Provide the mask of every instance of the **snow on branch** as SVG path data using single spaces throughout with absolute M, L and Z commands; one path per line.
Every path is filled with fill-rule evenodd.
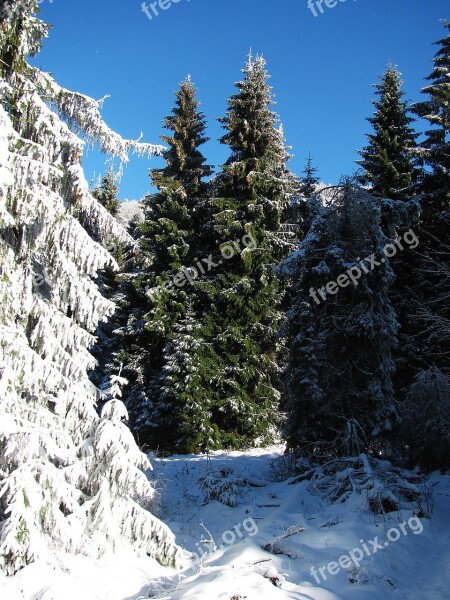
M 161 145 L 143 143 L 138 140 L 125 140 L 118 134 L 110 129 L 103 120 L 100 114 L 100 109 L 104 100 L 97 101 L 83 94 L 70 91 L 60 86 L 56 82 L 49 74 L 30 67 L 32 79 L 37 87 L 51 105 L 55 106 L 57 110 L 75 132 L 84 136 L 91 145 L 97 144 L 102 152 L 118 157 L 123 163 L 127 162 L 129 153 L 134 152 L 141 156 L 161 155 L 164 149 Z

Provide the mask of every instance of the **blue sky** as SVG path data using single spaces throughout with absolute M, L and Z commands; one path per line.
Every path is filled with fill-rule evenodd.
M 109 125 L 125 137 L 136 138 L 143 132 L 145 141 L 158 143 L 163 130 L 161 121 L 172 109 L 174 92 L 188 72 L 197 86 L 202 109 L 208 119 L 208 136 L 212 139 L 202 148 L 210 164 L 219 165 L 227 158 L 227 148 L 217 143 L 222 131 L 216 120 L 226 112 L 226 100 L 234 91 L 233 83 L 241 78 L 240 71 L 250 48 L 266 58 L 277 103 L 275 109 L 283 123 L 288 144 L 292 146 L 291 169 L 300 175 L 309 151 L 323 181 L 333 183 L 355 169 L 356 149 L 363 147 L 370 128 L 365 120 L 371 113 L 372 84 L 376 82 L 389 61 L 398 65 L 403 74 L 407 100 L 416 101 L 424 78 L 430 73 L 435 41 L 443 37 L 444 30 L 438 19 L 450 17 L 449 0 L 339 0 L 334 8 L 323 7 L 323 14 L 316 8 L 317 18 L 307 6 L 307 0 L 196 0 L 160 1 L 170 6 L 150 20 L 141 9 L 142 0 L 41 0 L 41 17 L 54 26 L 34 64 L 52 73 L 61 85 L 97 98 L 110 94 L 101 112 Z M 126 167 L 120 186 L 120 199 L 141 198 L 151 187 L 147 169 L 163 166 L 162 159 L 133 158 Z M 106 169 L 105 158 L 92 151 L 85 159 L 86 174 L 89 180 Z

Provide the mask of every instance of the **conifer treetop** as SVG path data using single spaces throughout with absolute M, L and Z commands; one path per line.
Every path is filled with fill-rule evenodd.
M 174 133 L 161 136 L 162 140 L 167 144 L 168 148 L 162 153 L 167 164 L 165 168 L 152 171 L 153 183 L 157 186 L 169 177 L 182 184 L 184 190 L 187 195 L 198 193 L 202 189 L 201 180 L 212 174 L 213 170 L 211 166 L 205 164 L 206 159 L 198 149 L 202 145 L 210 139 L 204 135 L 206 124 L 205 116 L 199 109 L 200 102 L 196 98 L 196 89 L 189 74 L 181 84 L 175 95 L 175 105 L 171 115 L 167 116 L 163 121 L 165 128 Z
M 446 37 L 434 43 L 434 45 L 440 46 L 434 57 L 432 73 L 425 78 L 430 83 L 420 90 L 422 93 L 429 96 L 428 100 L 416 103 L 414 107 L 416 113 L 423 118 L 429 121 L 433 129 L 426 132 L 427 138 L 422 146 L 427 149 L 433 146 L 443 144 L 448 138 L 450 131 L 450 22 L 443 19 L 442 24 L 449 33 Z
M 320 182 L 320 178 L 316 177 L 317 168 L 313 166 L 313 162 L 310 151 L 306 160 L 306 164 L 305 168 L 303 172 L 304 177 L 301 178 L 299 192 L 306 197 L 310 197 L 316 190 L 317 186 Z
M 380 81 L 374 85 L 378 99 L 371 101 L 375 108 L 374 115 L 366 119 L 373 127 L 374 133 L 368 134 L 369 145 L 359 152 L 363 160 L 356 161 L 364 169 L 359 177 L 360 183 L 372 185 L 371 191 L 376 195 L 397 199 L 406 199 L 412 194 L 411 187 L 417 179 L 417 172 L 415 168 L 416 134 L 410 125 L 415 121 L 409 115 L 402 88 L 401 74 L 394 65 L 389 63 Z
M 276 132 L 278 117 L 271 109 L 274 103 L 274 98 L 271 87 L 267 82 L 270 77 L 266 69 L 266 60 L 258 54 L 255 58 L 249 53 L 245 66 L 242 70 L 245 78 L 235 84 L 239 92 L 228 98 L 228 106 L 227 115 L 218 120 L 227 131 L 220 141 L 230 147 L 232 152 L 225 165 L 230 166 L 237 162 L 246 161 L 254 161 L 264 156 L 273 157 L 279 154 L 280 142 Z

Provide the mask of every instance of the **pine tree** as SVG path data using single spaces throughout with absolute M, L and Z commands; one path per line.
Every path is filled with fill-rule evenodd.
M 375 84 L 379 100 L 373 102 L 376 110 L 373 117 L 367 118 L 375 132 L 367 135 L 370 144 L 358 153 L 363 157 L 358 163 L 362 168 L 362 173 L 359 178 L 362 185 L 371 185 L 371 193 L 375 195 L 393 199 L 409 199 L 413 193 L 413 186 L 417 179 L 417 173 L 414 157 L 416 135 L 410 125 L 415 120 L 408 115 L 408 109 L 403 99 L 401 76 L 398 70 L 390 64 L 381 79 L 381 83 Z
M 109 167 L 106 174 L 92 192 L 93 197 L 114 216 L 117 216 L 120 205 L 120 201 L 117 196 L 119 191 L 116 181 L 116 176 L 112 167 Z
M 380 225 L 380 211 L 375 200 L 367 193 L 350 182 L 336 189 L 331 207 L 323 208 L 298 250 L 279 266 L 279 271 L 291 280 L 295 301 L 288 313 L 290 352 L 285 378 L 285 398 L 287 439 L 290 447 L 317 460 L 384 449 L 383 435 L 390 432 L 397 420 L 397 413 L 393 397 L 392 380 L 394 369 L 391 353 L 396 341 L 397 323 L 387 295 L 394 276 L 383 251 L 386 240 Z M 372 270 L 368 261 L 361 264 L 362 260 L 370 256 L 379 264 Z
M 127 391 L 127 401 L 134 428 L 141 442 L 156 447 L 169 449 L 182 436 L 173 421 L 169 429 L 162 415 L 171 411 L 171 407 L 164 405 L 179 392 L 175 389 L 171 392 L 167 390 L 167 382 L 161 387 L 161 378 L 167 359 L 164 350 L 171 341 L 176 324 L 185 317 L 187 302 L 191 299 L 195 306 L 195 288 L 187 283 L 184 277 L 187 269 L 206 253 L 205 247 L 207 236 L 204 230 L 209 220 L 206 195 L 209 186 L 203 180 L 213 172 L 198 148 L 206 142 L 204 115 L 200 112 L 195 88 L 188 76 L 176 94 L 176 103 L 171 115 L 164 120 L 165 127 L 172 133 L 161 137 L 168 147 L 163 154 L 167 166 L 151 171 L 152 181 L 159 192 L 144 199 L 145 220 L 140 229 L 141 272 L 134 277 L 134 289 L 129 296 L 129 306 L 134 307 L 126 335 L 127 353 L 138 375 L 137 385 Z M 171 283 L 177 276 L 186 282 L 178 286 Z M 182 428 L 183 419 L 177 425 Z
M 197 284 L 205 294 L 209 305 L 208 315 L 210 327 L 209 340 L 213 345 L 217 363 L 215 367 L 216 377 L 211 383 L 212 423 L 220 433 L 222 446 L 237 446 L 271 439 L 277 419 L 279 395 L 277 388 L 278 369 L 277 362 L 277 328 L 281 317 L 279 309 L 283 291 L 273 272 L 274 266 L 292 246 L 292 242 L 285 239 L 281 224 L 282 216 L 292 196 L 292 178 L 286 166 L 288 156 L 283 133 L 277 127 L 277 116 L 272 110 L 273 98 L 263 57 L 249 57 L 243 70 L 244 79 L 236 84 L 238 91 L 228 101 L 227 115 L 220 120 L 226 132 L 220 141 L 231 149 L 231 153 L 215 183 L 213 203 L 214 211 L 214 225 L 217 249 L 213 252 L 214 268 L 205 282 Z
M 11 574 L 38 557 L 53 563 L 65 552 L 82 552 L 91 556 L 96 550 L 87 510 L 98 491 L 84 465 L 92 434 L 100 426 L 96 408 L 99 393 L 89 380 L 87 372 L 95 369 L 95 361 L 89 351 L 94 342 L 93 334 L 98 324 L 112 314 L 114 306 L 100 294 L 96 281 L 100 271 L 107 267 L 118 268 L 114 258 L 103 246 L 110 240 L 127 243 L 131 240 L 125 230 L 91 195 L 80 163 L 84 145 L 78 133 L 107 153 L 126 161 L 130 150 L 149 155 L 160 152 L 160 147 L 125 140 L 109 129 L 100 116 L 99 103 L 83 95 L 61 88 L 51 76 L 29 65 L 25 52 L 36 53 L 49 28 L 31 14 L 38 8 L 34 0 L 24 0 L 14 4 L 0 30 L 0 56 L 3 61 L 0 82 L 0 387 L 0 566 Z M 178 554 L 172 534 L 148 512 L 144 514 L 129 496 L 125 513 L 130 528 L 122 530 L 121 543 L 145 548 L 148 553 L 164 562 L 172 562 Z M 131 442 L 123 447 L 123 463 L 133 462 L 137 449 Z M 121 467 L 111 460 L 108 478 L 120 480 Z M 123 509 L 111 501 L 112 519 L 123 519 Z M 92 447 L 92 461 L 102 460 L 100 447 Z M 163 543 L 160 549 L 154 542 L 155 538 Z M 106 527 L 99 513 L 98 524 Z M 103 451 L 109 443 L 103 438 Z

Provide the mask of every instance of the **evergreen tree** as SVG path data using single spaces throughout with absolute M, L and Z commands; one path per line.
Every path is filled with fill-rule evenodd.
M 446 469 L 450 468 L 450 379 L 443 374 L 436 366 L 418 373 L 408 390 L 403 426 L 404 436 L 409 446 L 413 465 L 418 464 L 429 471 L 437 468 Z
M 120 206 L 120 202 L 117 196 L 119 191 L 116 181 L 116 176 L 112 167 L 109 167 L 105 175 L 101 180 L 100 184 L 98 184 L 92 192 L 93 197 L 97 199 L 99 203 L 107 209 L 113 216 L 117 216 L 118 211 Z
M 296 242 L 300 242 L 304 237 L 309 229 L 314 219 L 319 213 L 321 201 L 320 194 L 316 194 L 317 189 L 320 182 L 320 178 L 316 176 L 317 168 L 313 166 L 311 155 L 309 153 L 303 175 L 297 186 L 297 192 L 288 209 L 288 220 L 295 224 Z
M 101 411 L 100 418 L 92 429 L 90 438 L 86 442 L 83 450 L 84 456 L 83 467 L 88 474 L 89 488 L 91 497 L 88 503 L 83 507 L 88 516 L 88 528 L 101 553 L 107 550 L 115 550 L 123 546 L 123 539 L 127 537 L 135 540 L 135 546 L 143 550 L 150 555 L 159 555 L 165 564 L 174 564 L 172 533 L 157 519 L 153 518 L 145 507 L 150 505 L 154 497 L 155 491 L 142 469 L 151 470 L 151 465 L 147 457 L 139 450 L 129 429 L 124 422 L 128 420 L 128 414 L 122 400 L 122 387 L 128 383 L 119 370 L 119 375 L 112 375 L 103 391 L 103 395 L 106 401 Z
M 360 453 L 383 448 L 382 436 L 391 430 L 397 419 L 392 386 L 393 364 L 391 353 L 396 341 L 397 323 L 387 295 L 394 276 L 383 251 L 386 240 L 380 225 L 380 210 L 371 195 L 349 182 L 336 189 L 331 206 L 322 209 L 298 250 L 279 266 L 279 271 L 291 280 L 295 301 L 288 313 L 290 352 L 285 378 L 287 420 L 286 425 L 289 447 L 320 460 L 329 457 Z M 378 262 L 372 270 L 369 262 L 360 262 L 369 256 Z
M 319 183 L 320 183 L 320 179 L 316 176 L 317 170 L 313 165 L 311 154 L 309 153 L 304 171 L 303 172 L 303 176 L 300 181 L 299 190 L 301 194 L 307 198 L 311 196 L 316 190 Z
M 409 352 L 400 365 L 398 386 L 400 394 L 405 397 L 409 394 L 408 390 L 415 380 L 419 373 L 435 366 L 446 376 L 450 375 L 449 363 L 450 355 L 450 314 L 448 301 L 450 278 L 450 246 L 448 233 L 450 224 L 450 122 L 449 109 L 450 93 L 448 81 L 450 74 L 450 35 L 436 43 L 439 47 L 434 59 L 434 67 L 427 79 L 430 83 L 421 91 L 429 98 L 414 107 L 417 114 L 429 122 L 430 126 L 419 145 L 418 152 L 424 163 L 425 169 L 420 188 L 421 196 L 421 213 L 417 228 L 417 235 L 420 240 L 420 246 L 415 253 L 409 270 L 404 269 L 399 272 L 402 281 L 409 271 L 409 279 L 398 302 L 404 309 L 400 314 L 402 328 L 402 346 Z M 444 27 L 450 31 L 450 22 L 444 21 Z
M 402 84 L 399 71 L 390 64 L 381 79 L 381 83 L 375 84 L 379 100 L 373 102 L 376 110 L 373 117 L 367 118 L 375 132 L 367 135 L 370 144 L 359 152 L 363 159 L 356 162 L 362 166 L 362 173 L 359 179 L 362 184 L 371 186 L 371 193 L 375 195 L 393 199 L 409 199 L 412 194 L 412 188 L 417 178 L 417 172 L 414 163 L 415 140 L 417 136 L 410 125 L 415 120 L 408 115 L 408 110 L 403 98 Z
M 171 441 L 171 450 L 180 453 L 190 453 L 214 447 L 216 442 L 213 429 L 211 425 L 210 399 L 208 391 L 208 382 L 216 376 L 210 367 L 215 364 L 210 358 L 211 346 L 202 340 L 202 327 L 189 302 L 185 317 L 175 324 L 172 337 L 164 349 L 164 366 L 160 375 L 161 400 L 158 409 L 159 428 L 162 436 L 167 436 Z
M 416 289 L 417 313 L 422 332 L 420 338 L 423 354 L 429 367 L 437 365 L 448 377 L 450 373 L 450 308 L 448 300 L 450 291 L 450 243 L 449 239 L 450 217 L 450 69 L 450 22 L 443 21 L 444 28 L 449 32 L 447 36 L 435 43 L 439 48 L 434 58 L 434 67 L 427 79 L 430 83 L 421 91 L 429 98 L 415 107 L 418 114 L 429 122 L 431 128 L 426 132 L 425 139 L 420 145 L 420 153 L 429 169 L 425 176 L 422 191 L 424 195 L 419 233 L 421 244 L 420 282 Z
M 125 162 L 131 149 L 152 156 L 160 148 L 126 140 L 110 130 L 100 116 L 98 101 L 60 87 L 52 77 L 27 63 L 27 52 L 36 53 L 49 28 L 33 16 L 38 4 L 33 0 L 14 3 L 0 29 L 1 76 L 0 81 L 0 392 L 0 567 L 11 574 L 37 558 L 54 564 L 66 551 L 95 555 L 107 546 L 98 538 L 111 522 L 128 523 L 119 533 L 121 544 L 143 548 L 159 561 L 172 563 L 178 553 L 172 534 L 148 511 L 143 511 L 130 495 L 125 504 L 121 476 L 125 465 L 134 464 L 133 477 L 142 478 L 138 473 L 137 447 L 121 425 L 119 437 L 102 436 L 100 445 L 92 444 L 92 433 L 102 427 L 96 408 L 99 393 L 89 380 L 87 372 L 96 366 L 90 351 L 96 326 L 111 315 L 115 306 L 102 296 L 96 283 L 100 271 L 118 266 L 104 246 L 112 239 L 126 243 L 130 241 L 128 234 L 90 193 L 81 165 L 84 144 L 78 133 L 107 153 Z M 96 528 L 91 527 L 90 511 L 99 491 L 93 472 L 86 469 L 86 460 L 99 464 L 108 454 L 110 446 L 121 447 L 121 465 L 109 454 L 107 478 L 119 485 L 110 492 L 110 522 L 105 522 L 105 513 L 96 513 Z
M 434 56 L 434 67 L 431 74 L 426 78 L 429 84 L 422 89 L 422 93 L 428 96 L 427 100 L 415 104 L 415 112 L 422 118 L 429 122 L 430 127 L 425 134 L 425 140 L 420 144 L 419 153 L 429 170 L 426 174 L 423 189 L 427 196 L 426 200 L 423 204 L 423 219 L 427 230 L 432 229 L 440 233 L 447 229 L 446 223 L 441 221 L 450 206 L 450 88 L 449 84 L 450 72 L 450 21 L 443 20 L 443 25 L 448 32 L 447 36 L 434 44 L 440 47 Z
M 214 208 L 214 226 L 217 248 L 213 253 L 214 269 L 205 282 L 198 283 L 208 306 L 209 341 L 213 346 L 217 363 L 214 368 L 216 374 L 210 385 L 212 424 L 220 435 L 220 444 L 228 446 L 237 446 L 271 439 L 277 419 L 279 395 L 277 388 L 278 375 L 277 356 L 278 341 L 276 332 L 281 317 L 279 308 L 282 297 L 282 289 L 273 272 L 274 266 L 293 244 L 285 238 L 282 228 L 282 216 L 292 196 L 293 178 L 286 166 L 288 155 L 282 131 L 277 128 L 277 116 L 271 109 L 273 98 L 263 57 L 249 58 L 243 70 L 244 79 L 236 84 L 238 91 L 228 101 L 227 115 L 220 120 L 226 131 L 220 142 L 230 147 L 231 153 L 216 181 L 212 204 Z
M 213 172 L 198 148 L 206 142 L 204 115 L 200 112 L 195 88 L 188 76 L 176 94 L 176 103 L 171 115 L 164 120 L 164 126 L 172 133 L 161 137 L 169 148 L 162 153 L 167 166 L 151 171 L 152 181 L 159 191 L 144 199 L 145 220 L 140 229 L 139 245 L 141 254 L 139 272 L 134 275 L 133 289 L 128 291 L 128 320 L 124 342 L 128 365 L 133 364 L 135 387 L 127 390 L 127 401 L 134 429 L 139 436 L 140 442 L 156 447 L 170 449 L 183 438 L 183 433 L 176 428 L 183 427 L 184 416 L 176 423 L 172 418 L 170 428 L 164 417 L 173 409 L 166 404 L 178 393 L 178 389 L 168 390 L 168 381 L 162 384 L 167 357 L 165 351 L 174 334 L 174 326 L 185 317 L 187 302 L 191 298 L 195 309 L 195 288 L 186 282 L 179 287 L 171 282 L 177 277 L 183 279 L 187 269 L 206 253 L 205 246 L 207 238 L 205 228 L 210 219 L 206 198 L 208 187 L 203 180 Z
M 368 119 L 374 130 L 373 134 L 368 135 L 369 145 L 359 153 L 363 159 L 357 162 L 362 166 L 362 173 L 359 178 L 364 185 L 371 184 L 371 193 L 378 197 L 382 212 L 382 226 L 388 236 L 393 237 L 400 235 L 410 228 L 413 220 L 417 220 L 417 212 L 413 205 L 418 183 L 420 178 L 417 163 L 416 135 L 411 126 L 413 120 L 403 99 L 404 95 L 400 74 L 396 68 L 389 65 L 384 74 L 380 83 L 376 85 L 379 100 L 374 103 L 376 110 L 374 116 Z M 390 261 L 396 277 L 390 295 L 393 306 L 400 324 L 399 343 L 394 353 L 397 368 L 395 378 L 396 398 L 400 397 L 399 392 L 409 378 L 412 366 L 417 364 L 417 344 L 410 324 L 410 289 L 417 277 L 418 255 L 412 250 L 406 254 L 400 253 Z

